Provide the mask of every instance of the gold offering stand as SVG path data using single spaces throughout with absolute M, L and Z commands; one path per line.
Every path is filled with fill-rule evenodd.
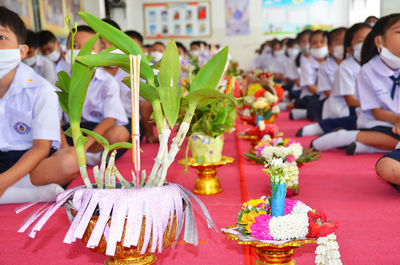
M 196 163 L 192 157 L 188 158 L 187 164 L 191 167 L 197 169 L 197 178 L 195 184 L 194 193 L 202 195 L 210 195 L 217 194 L 222 192 L 221 184 L 217 175 L 217 168 L 222 166 L 233 162 L 235 158 L 223 156 L 219 162 L 209 163 Z M 178 162 L 185 165 L 186 159 L 182 159 Z
M 297 240 L 288 241 L 288 242 L 277 245 L 256 240 L 248 241 L 240 241 L 238 235 L 227 232 L 222 232 L 226 235 L 226 239 L 236 241 L 240 245 L 248 245 L 252 247 L 256 248 L 256 253 L 258 258 L 254 265 L 296 265 L 296 263 L 292 257 L 294 253 L 295 248 L 301 247 L 306 244 L 317 243 L 317 240 L 313 239 Z M 237 227 L 237 225 L 231 225 L 226 228 L 230 229 Z
M 257 145 L 259 141 L 258 137 L 254 135 L 250 135 L 238 134 L 237 136 L 240 138 L 250 142 L 251 146 L 251 150 L 253 151 L 255 150 L 255 146 Z

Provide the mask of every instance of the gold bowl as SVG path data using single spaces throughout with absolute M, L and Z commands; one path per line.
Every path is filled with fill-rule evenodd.
M 186 164 L 191 167 L 197 169 L 197 176 L 194 191 L 194 193 L 204 195 L 210 195 L 217 194 L 222 192 L 222 188 L 219 179 L 217 175 L 217 168 L 219 167 L 233 162 L 235 158 L 224 156 L 222 156 L 221 160 L 217 162 L 211 163 L 199 163 L 195 162 L 193 158 L 183 159 L 180 160 L 179 163 Z
M 240 241 L 238 235 L 227 232 L 222 232 L 226 235 L 226 239 L 236 241 L 240 245 L 248 245 L 256 249 L 256 253 L 258 258 L 254 265 L 296 265 L 296 263 L 292 257 L 294 253 L 295 248 L 301 247 L 306 244 L 317 243 L 317 240 L 313 239 L 296 240 L 292 240 L 278 245 L 264 242 L 256 240 L 248 241 Z M 226 228 L 230 229 L 237 227 L 237 225 L 231 225 Z
M 115 252 L 114 256 L 108 258 L 104 263 L 106 265 L 146 265 L 155 263 L 157 259 L 156 255 L 150 251 L 152 243 L 152 239 L 151 235 L 145 254 L 140 254 L 143 244 L 144 240 L 145 228 L 145 217 L 143 217 L 142 223 L 142 227 L 140 237 L 137 246 L 125 247 L 123 245 L 125 236 L 126 226 L 126 219 L 125 221 L 123 233 L 121 241 L 117 243 Z M 174 239 L 176 235 L 177 229 L 176 214 L 173 219 L 173 223 L 170 230 L 169 230 L 171 219 L 169 220 L 166 231 L 164 232 L 163 239 L 163 243 L 162 248 L 164 249 L 168 247 Z M 99 216 L 92 216 L 92 217 L 82 238 L 83 243 L 86 245 L 95 226 Z M 90 249 L 93 252 L 105 255 L 107 246 L 107 242 L 103 234 L 98 246 Z M 72 215 L 75 216 L 77 212 L 71 209 Z M 112 225 L 111 224 L 111 216 L 108 221 L 108 226 Z M 158 248 L 157 246 L 156 250 L 157 252 Z

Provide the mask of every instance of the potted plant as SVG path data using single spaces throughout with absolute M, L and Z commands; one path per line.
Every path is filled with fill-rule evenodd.
M 119 264 L 121 258 L 134 264 L 152 264 L 156 258 L 153 254 L 156 250 L 160 252 L 173 240 L 177 240 L 185 221 L 184 241 L 197 245 L 197 232 L 190 198 L 195 196 L 180 185 L 166 182 L 167 172 L 184 140 L 196 108 L 219 98 L 233 100 L 231 96 L 218 92 L 216 87 L 223 73 L 227 58 L 228 48 L 224 49 L 210 60 L 190 82 L 190 90 L 185 100 L 187 111 L 170 146 L 168 142 L 172 130 L 176 124 L 181 103 L 181 88 L 178 84 L 180 69 L 178 52 L 175 44 L 172 40 L 168 45 L 159 66 L 159 72 L 156 76 L 138 45 L 127 35 L 92 15 L 85 12 L 79 12 L 80 17 L 98 33 L 82 48 L 71 67 L 71 76 L 64 72 L 59 72 L 57 85 L 60 89 L 59 98 L 63 109 L 69 116 L 71 127 L 66 133 L 72 136 L 79 163 L 82 178 L 85 185 L 66 191 L 58 196 L 56 203 L 40 213 L 44 215 L 33 215 L 19 231 L 23 232 L 40 217 L 29 235 L 33 237 L 60 206 L 65 205 L 73 220 L 64 241 L 69 244 L 79 238 L 83 238 L 87 246 L 93 250 L 112 256 L 108 264 Z M 130 55 L 132 55 L 141 55 L 140 68 L 140 76 L 146 81 L 140 82 L 140 95 L 152 103 L 154 111 L 154 116 L 160 140 L 159 150 L 152 169 L 148 176 L 145 171 L 136 170 L 132 175 L 132 182 L 127 182 L 114 165 L 114 152 L 106 164 L 107 154 L 115 148 L 131 148 L 130 143 L 119 143 L 110 146 L 104 138 L 90 131 L 80 128 L 81 113 L 88 86 L 96 67 L 109 66 L 118 66 L 129 73 L 131 64 Z M 93 171 L 96 181 L 95 186 L 90 182 L 87 172 L 84 145 L 87 140 L 85 134 L 89 135 L 105 147 L 100 168 L 94 166 Z M 100 35 L 115 46 L 98 54 L 91 54 L 93 44 L 98 40 Z M 196 198 L 201 207 L 210 227 L 214 226 L 210 217 L 203 204 Z M 126 54 L 110 53 L 113 49 L 119 49 Z M 130 77 L 123 81 L 130 85 Z

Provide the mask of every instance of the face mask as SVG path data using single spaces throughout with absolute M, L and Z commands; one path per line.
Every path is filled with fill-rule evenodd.
M 263 50 L 263 53 L 266 54 L 271 53 L 271 47 L 270 46 L 266 46 Z
M 190 52 L 191 55 L 195 57 L 199 57 L 200 53 L 200 51 L 198 50 L 194 50 Z
M 289 57 L 293 58 L 297 56 L 299 52 L 299 49 L 295 48 L 289 48 L 288 47 L 287 52 L 289 56 Z
M 18 64 L 21 60 L 20 53 L 20 49 L 0 49 L 0 79 L 2 78 L 18 65 Z
M 371 25 L 369 26 L 374 27 L 375 23 L 371 22 L 366 24 Z
M 53 62 L 57 62 L 60 58 L 61 54 L 59 50 L 55 49 L 54 51 L 47 55 L 45 55 L 45 57 Z
M 65 61 L 69 64 L 71 65 L 71 53 L 72 53 L 71 49 L 68 49 L 66 52 L 65 57 Z M 73 62 L 74 62 L 76 57 L 78 54 L 80 50 L 78 49 L 74 49 L 73 52 Z
M 304 46 L 301 47 L 301 52 L 304 54 L 310 54 L 310 46 L 308 45 Z
M 320 48 L 312 48 L 310 51 L 311 55 L 315 58 L 317 59 L 321 59 L 325 58 L 328 54 L 328 47 L 326 46 L 324 46 Z
M 394 69 L 400 69 L 400 58 L 394 54 L 388 49 L 381 44 L 380 54 L 379 55 L 382 60 L 387 65 L 391 68 Z M 379 36 L 379 43 L 381 43 L 381 40 Z
M 37 57 L 36 53 L 34 56 L 27 58 L 26 58 L 22 60 L 23 62 L 24 63 L 31 67 L 35 65 L 36 63 L 36 55 Z
M 161 60 L 163 56 L 163 53 L 156 51 L 152 51 L 154 52 L 151 52 L 150 56 L 153 57 L 154 57 L 154 61 L 157 62 Z
M 342 45 L 340 46 L 338 46 L 333 49 L 333 56 L 337 59 L 342 60 L 344 55 L 344 46 Z
M 361 43 L 363 42 L 359 43 L 356 45 L 352 47 L 354 52 L 353 55 L 354 59 L 356 59 L 356 61 L 361 62 L 361 51 L 363 43 Z
M 284 55 L 284 51 L 282 48 L 281 50 L 275 51 L 274 52 L 275 57 L 276 56 L 280 56 Z

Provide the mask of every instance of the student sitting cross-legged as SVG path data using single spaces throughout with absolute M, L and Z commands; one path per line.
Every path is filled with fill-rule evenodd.
M 129 137 L 129 132 L 123 125 L 127 124 L 128 120 L 120 97 L 120 90 L 117 81 L 108 73 L 102 68 L 98 68 L 95 73 L 88 87 L 85 101 L 82 112 L 82 116 L 81 127 L 91 130 L 107 139 L 110 144 L 128 141 Z M 70 74 L 70 68 L 71 61 L 78 55 L 79 51 L 89 39 L 96 34 L 89 26 L 77 26 L 77 31 L 74 39 L 74 43 L 72 46 L 70 35 L 67 44 L 67 49 L 65 59 L 67 67 L 63 70 Z M 85 147 L 88 165 L 95 165 L 100 163 L 101 155 L 103 147 L 92 138 L 88 137 L 89 139 Z M 100 41 L 97 41 L 93 47 L 93 53 L 100 53 Z M 68 144 L 72 144 L 72 138 L 67 138 Z M 62 129 L 70 127 L 67 122 Z M 71 60 L 71 52 L 74 58 Z M 66 122 L 69 117 L 65 117 Z M 67 144 L 63 140 L 63 145 Z
M 18 203 L 38 201 L 51 201 L 63 190 L 62 186 L 67 184 L 78 175 L 79 171 L 77 159 L 73 148 L 68 148 L 56 151 L 60 144 L 60 130 L 59 107 L 57 95 L 53 86 L 39 75 L 32 68 L 20 62 L 28 53 L 28 46 L 24 44 L 26 36 L 26 29 L 22 20 L 13 12 L 4 7 L 0 6 L 0 150 L 0 203 Z

